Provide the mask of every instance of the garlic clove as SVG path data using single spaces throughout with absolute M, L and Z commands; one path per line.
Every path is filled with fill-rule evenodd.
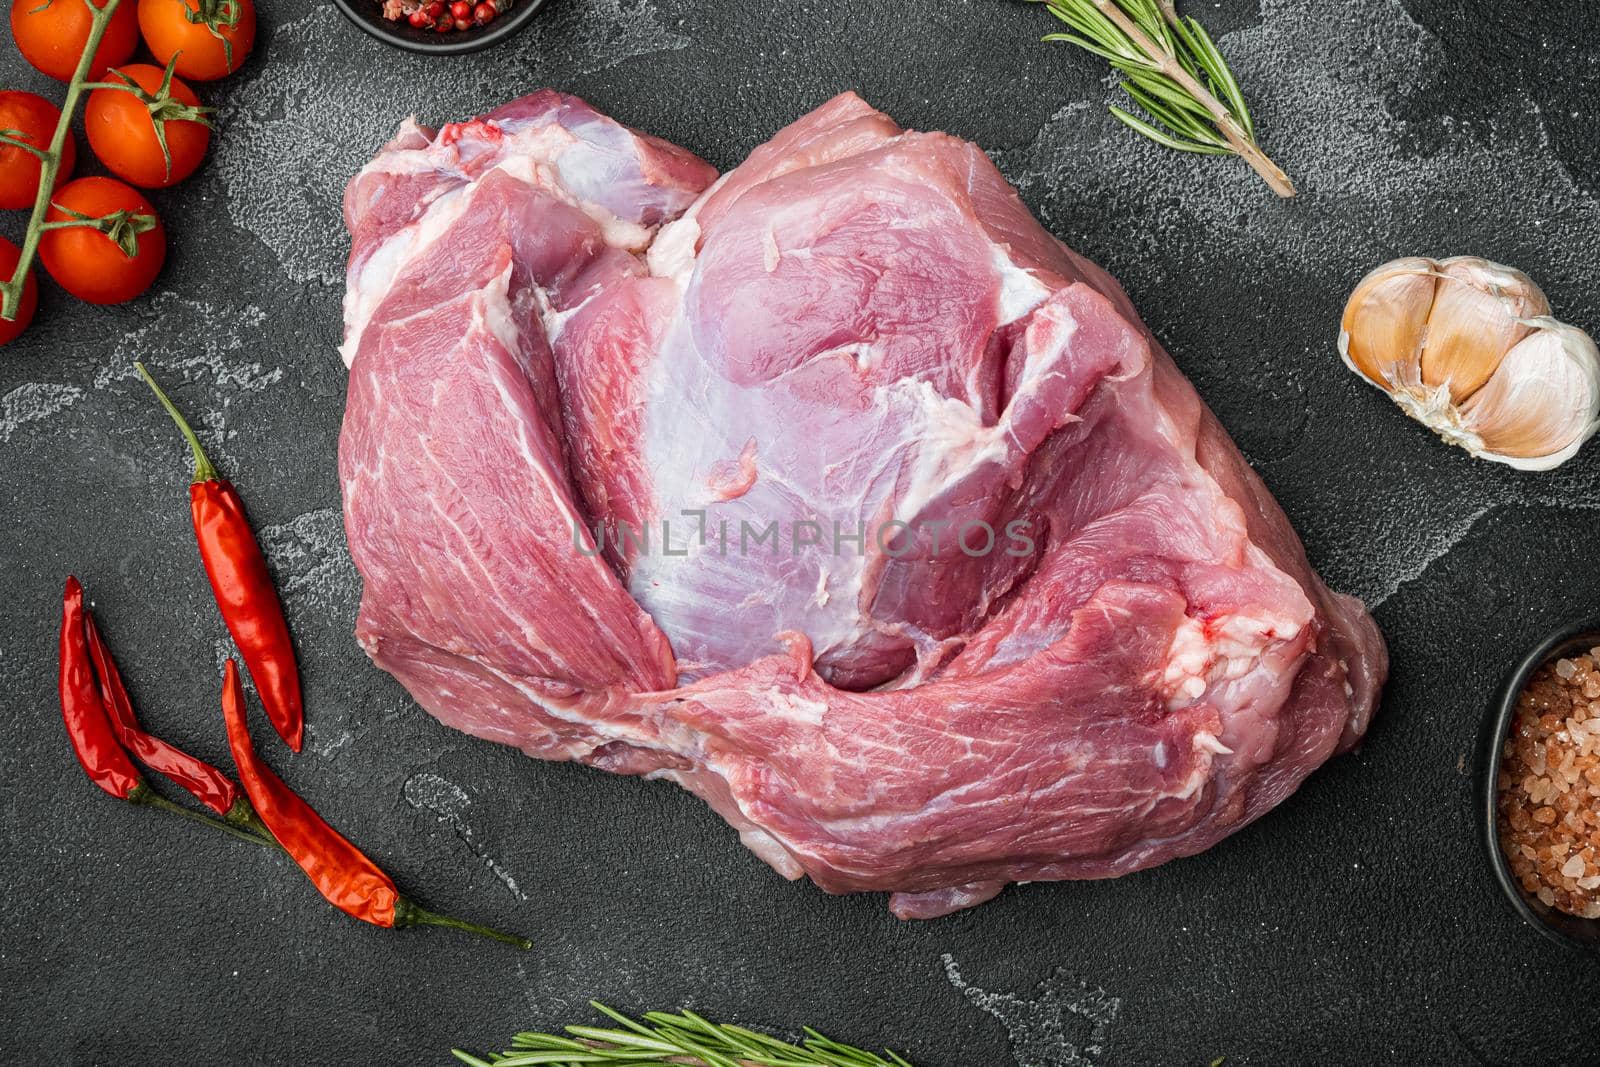
M 1458 404 L 1482 387 L 1494 373 L 1506 353 L 1533 330 L 1526 320 L 1550 314 L 1549 303 L 1540 288 L 1523 272 L 1476 257 L 1455 257 L 1438 263 L 1439 284 L 1431 307 L 1421 358 L 1421 381 L 1429 387 L 1448 387 L 1451 399 Z
M 1548 316 L 1549 303 L 1537 285 L 1522 272 L 1472 256 L 1438 260 L 1410 256 L 1384 265 L 1364 277 L 1349 300 L 1341 323 L 1339 350 L 1346 365 L 1388 395 L 1406 414 L 1473 455 L 1525 469 L 1549 469 L 1572 457 L 1600 425 L 1600 352 L 1588 334 Z
M 1439 282 L 1437 278 L 1438 265 L 1424 257 L 1409 257 L 1389 262 L 1367 274 L 1357 286 L 1346 307 L 1341 324 L 1340 352 L 1347 366 L 1380 387 L 1417 384 L 1423 346 L 1427 336 L 1427 324 Z
M 1538 318 L 1527 323 L 1531 332 L 1507 352 L 1485 384 L 1460 406 L 1461 425 L 1478 440 L 1466 446 L 1475 454 L 1530 470 L 1550 469 L 1571 457 L 1600 426 L 1600 351 L 1587 333 L 1552 318 Z

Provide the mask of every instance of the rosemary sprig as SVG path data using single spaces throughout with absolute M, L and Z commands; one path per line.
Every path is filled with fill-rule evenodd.
M 648 1012 L 638 1022 L 596 1001 L 590 1005 L 617 1024 L 617 1029 L 576 1025 L 565 1027 L 566 1036 L 528 1031 L 515 1036 L 511 1050 L 483 1059 L 456 1048 L 451 1050 L 457 1059 L 471 1067 L 576 1067 L 580 1065 L 628 1063 L 634 1067 L 913 1067 L 909 1062 L 891 1051 L 880 1055 L 834 1041 L 808 1027 L 798 1046 L 736 1025 L 713 1023 L 688 1010 L 678 1013 Z
M 1032 0 L 1043 5 L 1071 31 L 1049 34 L 1043 39 L 1070 43 L 1106 60 L 1122 76 L 1121 87 L 1152 122 L 1114 105 L 1108 109 L 1120 122 L 1153 141 L 1178 151 L 1216 155 L 1235 154 L 1245 160 L 1281 198 L 1297 195 L 1292 181 L 1258 146 L 1254 126 L 1239 85 L 1211 37 L 1195 18 L 1178 15 L 1174 0 Z

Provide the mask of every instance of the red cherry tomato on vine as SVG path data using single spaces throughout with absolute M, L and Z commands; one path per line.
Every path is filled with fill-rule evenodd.
M 0 131 L 14 131 L 20 140 L 41 149 L 48 148 L 60 118 L 59 108 L 38 95 L 22 91 L 0 91 Z M 12 146 L 0 146 L 0 209 L 18 209 L 31 207 L 37 194 L 41 165 L 38 158 L 23 148 Z M 61 162 L 56 175 L 56 186 L 68 178 L 75 163 L 76 151 L 74 138 L 69 130 L 63 145 Z
M 0 346 L 7 344 L 25 330 L 34 315 L 37 303 L 37 283 L 31 268 L 26 277 L 22 297 L 14 320 L 0 319 Z M 0 237 L 0 282 L 9 281 L 13 274 L 20 259 L 20 249 L 8 240 Z
M 138 186 L 153 188 L 167 187 L 191 175 L 201 164 L 209 144 L 211 132 L 207 125 L 189 118 L 169 117 L 162 123 L 171 166 L 163 152 L 150 107 L 134 92 L 115 89 L 96 89 L 91 92 L 84 114 L 85 129 L 91 147 L 103 163 L 118 176 Z M 103 80 L 114 83 L 123 75 L 152 97 L 158 93 L 165 71 L 149 64 L 132 64 L 109 71 Z M 197 108 L 200 102 L 191 89 L 176 77 L 171 80 L 169 94 L 177 108 Z
M 182 77 L 196 81 L 215 80 L 239 69 L 253 48 L 256 30 L 256 15 L 252 0 L 138 0 L 137 19 L 145 40 L 158 63 L 164 66 L 177 54 L 175 70 Z
M 12 33 L 23 56 L 35 68 L 60 81 L 71 81 L 89 37 L 93 18 L 85 0 L 12 0 L 10 19 Z M 114 13 L 97 49 L 89 76 L 97 79 L 109 67 L 126 62 L 133 54 L 138 43 L 138 21 L 133 5 L 123 0 Z M 96 0 L 95 8 L 103 8 L 108 0 Z
M 67 221 L 79 215 L 98 218 L 126 212 L 113 235 L 87 225 L 46 230 L 40 240 L 39 255 L 50 275 L 68 292 L 89 303 L 112 304 L 128 301 L 148 289 L 160 271 L 166 252 L 166 235 L 154 208 L 139 192 L 124 183 L 104 177 L 83 177 L 56 191 L 46 222 Z M 148 216 L 154 226 L 136 234 L 135 216 Z M 123 239 L 136 253 L 130 256 L 114 237 Z

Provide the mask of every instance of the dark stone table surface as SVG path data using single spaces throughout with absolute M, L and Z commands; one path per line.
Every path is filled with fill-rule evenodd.
M 1016 0 L 735 2 L 554 0 L 524 35 L 472 59 L 423 60 L 383 48 L 308 0 L 263 0 L 261 41 L 245 72 L 204 92 L 222 111 L 212 157 L 197 178 L 156 198 L 172 234 L 171 260 L 152 294 L 121 308 L 80 306 L 47 284 L 36 325 L 0 355 L 0 1056 L 3 1064 L 445 1064 L 451 1045 L 499 1049 L 518 1029 L 587 1020 L 591 997 L 631 1010 L 680 1007 L 789 1033 L 804 1023 L 938 1067 L 1062 1067 L 1074 1064 L 1593 1063 L 1600 1054 L 1600 964 L 1543 941 L 1503 909 L 1488 881 L 1470 813 L 1470 748 L 1490 694 L 1520 651 L 1563 620 L 1600 616 L 1600 444 L 1554 474 L 1522 474 L 1446 448 L 1342 368 L 1334 347 L 1341 302 L 1367 268 L 1402 253 L 1480 254 L 1528 269 L 1567 320 L 1600 328 L 1600 4 L 1475 0 L 1189 0 L 1233 58 L 1271 150 L 1303 188 L 1300 199 L 1280 204 L 1236 161 L 1181 157 L 1139 141 L 1107 118 L 1104 70 L 1068 47 L 1036 43 L 1051 20 Z M 1112 270 L 1278 496 L 1331 585 L 1366 598 L 1393 646 L 1394 676 L 1364 747 L 1327 765 L 1277 811 L 1203 855 L 1113 882 L 1016 886 L 988 905 L 938 922 L 897 923 L 878 897 L 833 898 L 774 876 L 698 801 L 672 787 L 539 762 L 439 727 L 351 639 L 359 583 L 344 546 L 334 460 L 346 376 L 339 360 L 343 184 L 406 114 L 457 119 L 539 86 L 559 86 L 727 167 L 803 110 L 851 87 L 907 125 L 948 130 L 983 143 L 1055 234 Z M 75 768 L 52 687 L 59 589 L 68 571 L 85 580 L 150 727 L 221 762 L 227 757 L 215 697 L 227 642 L 195 558 L 184 500 L 187 456 L 130 366 L 146 359 L 202 424 L 215 458 L 244 488 L 286 596 L 310 698 L 306 754 L 277 761 L 290 781 L 429 905 L 531 932 L 539 944 L 527 954 L 439 931 L 378 932 L 333 912 L 282 858 L 104 797 Z M 0 84 L 56 92 L 4 41 Z

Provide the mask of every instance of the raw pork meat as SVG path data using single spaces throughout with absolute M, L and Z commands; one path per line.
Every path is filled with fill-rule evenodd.
M 618 124 L 575 98 L 546 90 L 438 132 L 410 124 L 349 185 L 344 212 L 352 236 L 343 352 L 352 370 L 340 453 L 347 534 L 365 586 L 357 633 L 364 648 L 442 722 L 540 756 L 675 781 L 704 798 L 776 871 L 835 892 L 888 890 L 897 916 L 932 917 L 985 901 L 1011 881 L 1115 876 L 1203 850 L 1279 803 L 1317 766 L 1361 737 L 1387 668 L 1382 638 L 1360 604 L 1324 588 L 1280 510 L 1109 276 L 1045 233 L 978 147 L 947 135 L 907 132 L 849 93 L 802 117 L 725 176 L 681 149 Z

